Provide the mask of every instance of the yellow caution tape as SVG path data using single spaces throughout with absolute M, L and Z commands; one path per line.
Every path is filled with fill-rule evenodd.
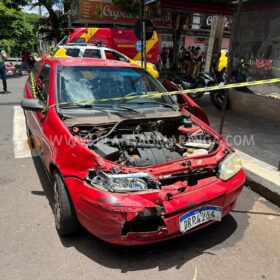
M 232 84 L 222 85 L 207 87 L 202 88 L 190 89 L 179 91 L 150 93 L 141 95 L 137 95 L 124 97 L 106 98 L 99 99 L 81 100 L 73 102 L 66 102 L 56 103 L 49 106 L 49 108 L 56 107 L 54 106 L 61 105 L 73 104 L 88 103 L 105 102 L 110 101 L 116 101 L 129 100 L 139 98 L 155 98 L 163 96 L 182 94 L 186 94 L 202 92 L 208 92 L 220 90 L 225 89 L 240 88 L 238 87 L 252 86 L 266 84 L 276 83 L 280 82 L 280 78 L 275 78 L 273 79 L 261 80 L 257 81 L 245 82 Z

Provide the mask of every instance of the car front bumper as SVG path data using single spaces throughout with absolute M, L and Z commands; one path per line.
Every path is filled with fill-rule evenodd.
M 140 245 L 158 242 L 187 234 L 204 227 L 215 222 L 210 221 L 194 228 L 182 234 L 179 229 L 179 218 L 184 214 L 205 205 L 213 205 L 222 207 L 222 217 L 226 216 L 234 208 L 237 199 L 241 191 L 246 179 L 243 169 L 233 177 L 226 182 L 219 180 L 211 180 L 198 188 L 183 192 L 173 196 L 171 200 L 166 199 L 166 194 L 159 190 L 138 194 L 120 194 L 104 192 L 91 187 L 84 181 L 72 177 L 64 178 L 65 182 L 68 187 L 80 223 L 91 233 L 101 239 L 111 243 L 122 245 Z M 165 213 L 156 217 L 148 218 L 137 225 L 137 218 L 139 213 L 143 213 L 145 209 L 154 209 L 159 204 L 164 208 Z M 124 230 L 130 222 L 137 231 Z M 162 224 L 156 228 L 159 219 Z M 151 225 L 148 229 L 144 224 Z

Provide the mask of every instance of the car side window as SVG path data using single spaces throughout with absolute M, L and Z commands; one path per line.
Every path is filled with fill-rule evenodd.
M 107 59 L 111 60 L 126 61 L 128 60 L 124 57 L 126 56 L 123 56 L 113 51 L 107 50 L 103 51 L 105 52 L 105 55 Z
M 84 52 L 83 57 L 97 58 L 101 58 L 101 55 L 100 50 L 96 49 L 86 49 Z
M 80 52 L 80 49 L 78 48 L 70 48 L 66 50 L 66 55 L 72 57 L 78 57 Z
M 47 103 L 49 91 L 50 73 L 50 66 L 49 64 L 45 64 L 37 80 L 36 81 L 36 86 L 37 98 L 42 101 L 42 102 Z

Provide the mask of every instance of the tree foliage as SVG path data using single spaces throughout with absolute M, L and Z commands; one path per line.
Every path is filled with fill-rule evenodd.
M 70 9 L 72 1 L 68 0 L 37 0 L 35 1 L 29 0 L 33 7 L 40 6 L 44 7 L 47 11 L 48 13 L 48 17 L 44 17 L 40 19 L 40 32 L 44 34 L 46 40 L 51 41 L 53 40 L 58 41 L 62 38 L 64 34 L 63 30 L 67 25 L 67 16 L 62 11 L 66 12 Z M 61 9 L 57 9 L 58 6 Z
M 23 6 L 27 5 L 28 4 L 28 0 L 3 0 L 1 1 L 7 8 L 20 10 L 20 7 Z
M 36 43 L 36 35 L 31 25 L 28 21 L 25 14 L 19 10 L 11 7 L 13 1 L 5 1 L 7 3 L 7 7 L 2 0 L 0 2 L 0 47 L 5 49 L 9 53 L 13 55 L 15 54 L 19 54 L 21 49 L 25 48 L 29 48 Z

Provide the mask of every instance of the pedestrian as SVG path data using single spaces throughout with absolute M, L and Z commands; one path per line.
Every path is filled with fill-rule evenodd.
M 5 62 L 3 62 L 7 59 L 7 55 L 6 55 L 5 51 L 0 49 L 0 74 L 3 84 L 3 88 L 4 92 L 3 92 L 4 94 L 8 93 L 7 87 L 6 74 Z
M 163 67 L 167 67 L 166 66 L 168 55 L 168 48 L 166 47 L 164 47 L 162 48 L 161 57 L 163 65 Z
M 170 47 L 169 50 L 168 54 L 169 62 L 169 68 L 172 69 L 173 63 L 173 47 Z
M 192 61 L 191 52 L 191 48 L 190 46 L 186 49 L 188 50 L 184 50 L 183 57 L 183 68 L 186 76 L 190 76 L 192 67 Z
M 21 70 L 29 70 L 30 68 L 29 62 L 30 60 L 30 56 L 28 51 L 27 50 L 23 50 L 22 53 L 22 59 Z
M 162 69 L 162 65 L 163 65 L 162 61 L 161 56 L 162 55 L 158 54 L 158 57 L 156 65 L 158 71 L 161 71 Z
M 201 53 L 201 49 L 200 47 L 196 47 L 194 51 L 193 62 L 193 68 L 192 77 L 194 78 L 198 77 L 197 76 L 200 72 L 201 63 L 202 59 Z
M 183 58 L 185 50 L 186 49 L 182 46 L 180 49 L 178 57 L 179 66 L 178 64 L 179 69 L 183 69 L 183 61 L 184 59 Z

